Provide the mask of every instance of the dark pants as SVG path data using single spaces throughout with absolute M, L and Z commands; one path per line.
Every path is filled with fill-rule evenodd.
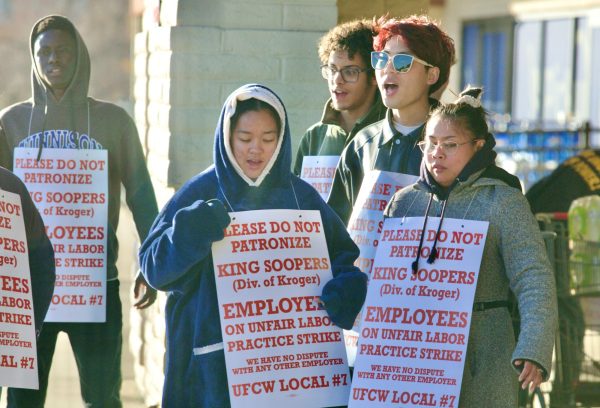
M 61 330 L 67 334 L 74 354 L 79 373 L 81 393 L 86 407 L 121 408 L 122 404 L 120 400 L 121 371 L 122 329 L 122 314 L 118 280 L 107 282 L 107 306 L 105 323 L 44 323 L 39 337 L 37 341 L 38 360 L 39 390 L 35 390 L 12 388 L 8 389 L 8 408 L 18 407 L 25 408 L 44 407 L 47 391 L 49 374 L 58 334 Z

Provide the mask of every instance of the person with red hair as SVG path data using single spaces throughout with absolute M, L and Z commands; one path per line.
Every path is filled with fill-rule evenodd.
M 361 130 L 343 151 L 337 168 L 328 202 L 344 222 L 348 222 L 365 174 L 372 170 L 378 170 L 413 175 L 418 175 L 422 154 L 417 145 L 431 106 L 437 106 L 438 101 L 430 96 L 439 94 L 447 84 L 451 65 L 455 62 L 454 42 L 437 24 L 424 15 L 414 15 L 403 19 L 381 17 L 374 24 L 375 33 L 371 63 L 374 69 L 378 87 L 387 110 L 385 118 Z

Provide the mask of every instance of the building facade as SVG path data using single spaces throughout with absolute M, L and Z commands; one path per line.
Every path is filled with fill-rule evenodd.
M 271 87 L 284 99 L 288 112 L 295 146 L 306 128 L 319 119 L 328 93 L 320 74 L 317 50 L 317 39 L 338 22 L 384 15 L 401 16 L 423 12 L 437 19 L 455 41 L 458 61 L 452 70 L 448 89 L 441 99 L 449 102 L 467 84 L 484 86 L 484 105 L 490 112 L 500 148 L 511 149 L 500 156 L 508 170 L 523 174 L 526 186 L 559 162 L 570 150 L 563 148 L 585 123 L 592 129 L 600 128 L 600 98 L 595 90 L 600 86 L 600 0 L 309 0 L 143 0 L 95 2 L 91 0 L 26 1 L 0 0 L 0 50 L 11 59 L 0 67 L 0 77 L 6 79 L 0 89 L 0 103 L 4 106 L 30 96 L 28 36 L 34 20 L 50 13 L 64 14 L 74 21 L 88 44 L 92 60 L 91 94 L 132 108 L 161 207 L 182 183 L 212 163 L 213 136 L 223 99 L 242 83 L 259 82 Z M 165 297 L 163 293 L 148 311 L 124 311 L 130 318 L 131 334 L 127 342 L 135 357 L 135 377 L 148 406 L 157 405 L 161 399 L 165 325 L 163 312 Z M 134 241 L 123 245 L 120 268 L 126 273 L 136 269 L 136 245 Z M 525 152 L 528 148 L 550 147 L 544 155 Z M 589 131 L 590 143 L 597 143 L 595 132 Z M 526 167 L 534 160 L 536 168 Z
M 202 0 L 145 0 L 140 10 L 141 31 L 135 36 L 134 80 L 135 118 L 145 147 L 160 206 L 167 201 L 179 185 L 211 164 L 214 133 L 222 104 L 229 93 L 244 83 L 257 82 L 268 86 L 281 96 L 287 108 L 294 144 L 298 143 L 306 128 L 319 119 L 328 94 L 326 85 L 320 74 L 317 44 L 320 37 L 338 22 L 361 17 L 369 18 L 385 14 L 385 9 L 396 15 L 412 14 L 427 8 L 428 1 L 382 1 L 367 2 L 324 0 L 236 0 L 221 2 Z M 164 296 L 160 296 L 157 306 L 142 314 L 131 312 L 132 337 L 130 343 L 136 356 L 136 377 L 149 406 L 160 402 L 164 348 Z
M 143 9 L 142 28 L 135 38 L 135 105 L 136 119 L 147 150 L 149 164 L 161 204 L 166 202 L 180 184 L 212 162 L 213 133 L 224 98 L 240 84 L 261 81 L 282 96 L 290 115 L 290 125 L 296 145 L 306 128 L 319 119 L 322 106 L 327 97 L 326 87 L 319 75 L 316 45 L 320 36 L 338 22 L 384 15 L 399 16 L 425 12 L 437 20 L 456 42 L 458 63 L 452 68 L 449 87 L 441 100 L 449 101 L 467 84 L 484 86 L 484 104 L 491 114 L 492 125 L 497 133 L 500 149 L 508 147 L 512 152 L 501 153 L 500 158 L 508 169 L 521 175 L 526 187 L 561 161 L 556 149 L 548 151 L 548 156 L 525 156 L 516 150 L 529 148 L 528 135 L 517 144 L 509 130 L 517 126 L 540 129 L 537 139 L 543 145 L 556 140 L 559 131 L 579 128 L 584 122 L 599 126 L 600 116 L 597 92 L 593 92 L 599 83 L 600 39 L 599 30 L 600 0 L 415 0 L 405 1 L 379 0 L 368 2 L 352 0 L 265 0 L 212 2 L 204 0 L 145 0 Z M 141 328 L 132 344 L 147 349 L 138 362 L 139 383 L 149 402 L 160 400 L 160 370 L 163 352 L 164 319 L 159 306 L 137 323 Z M 527 167 L 533 158 L 536 168 Z

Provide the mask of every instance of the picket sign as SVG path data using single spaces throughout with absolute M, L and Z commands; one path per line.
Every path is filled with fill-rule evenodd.
M 323 407 L 347 405 L 350 381 L 341 329 L 333 325 L 326 312 L 318 303 L 323 287 L 332 277 L 331 266 L 319 211 L 283 210 L 260 210 L 230 213 L 231 223 L 225 230 L 225 239 L 213 243 L 212 251 L 231 404 L 232 408 L 249 406 L 298 408 L 305 407 Z
M 458 407 L 474 299 L 489 222 L 444 218 L 436 245 L 438 257 L 432 264 L 427 262 L 440 220 L 430 216 L 423 232 L 423 217 L 386 218 L 381 234 L 370 279 L 361 325 L 349 407 L 412 407 L 433 406 L 451 408 Z M 424 242 L 416 274 L 410 266 L 416 260 L 421 234 Z

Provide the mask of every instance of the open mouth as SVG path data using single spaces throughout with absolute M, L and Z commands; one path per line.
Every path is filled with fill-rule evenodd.
M 256 160 L 250 159 L 246 161 L 248 162 L 247 163 L 250 168 L 254 168 L 254 169 L 258 168 L 262 165 L 263 161 L 261 160 Z
M 63 69 L 59 67 L 52 67 L 54 68 L 47 69 L 45 73 L 49 76 L 57 77 L 55 76 L 61 76 L 63 72 Z
M 395 93 L 398 89 L 398 84 L 386 83 L 383 85 L 383 88 L 386 94 L 390 94 Z

